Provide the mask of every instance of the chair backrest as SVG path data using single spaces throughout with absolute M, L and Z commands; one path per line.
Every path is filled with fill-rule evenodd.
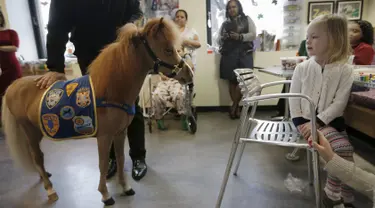
M 256 95 L 258 95 L 261 90 L 261 84 L 259 80 L 255 74 L 254 73 L 253 69 L 245 68 L 238 68 L 240 69 L 235 69 L 234 72 L 237 78 L 238 83 L 239 81 L 239 86 L 244 97 L 250 97 Z

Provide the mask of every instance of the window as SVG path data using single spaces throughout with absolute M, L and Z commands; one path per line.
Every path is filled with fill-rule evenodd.
M 302 8 L 303 1 L 301 0 L 256 0 L 240 0 L 245 14 L 249 16 L 254 22 L 257 28 L 257 34 L 260 34 L 264 31 L 275 36 L 275 43 L 277 39 L 281 39 L 282 47 L 284 49 L 293 49 L 299 46 L 300 38 L 300 31 Z M 226 4 L 229 0 L 208 0 L 207 3 L 208 22 L 207 27 L 207 36 L 208 43 L 216 52 L 218 48 L 217 39 L 220 31 L 219 30 L 225 19 Z M 259 48 L 260 39 L 259 36 L 255 42 L 255 46 Z

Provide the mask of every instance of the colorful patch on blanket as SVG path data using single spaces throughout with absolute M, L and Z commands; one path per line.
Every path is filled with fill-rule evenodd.
M 94 91 L 90 77 L 87 75 L 79 78 L 67 81 L 59 81 L 53 84 L 43 95 L 39 108 L 40 116 L 39 125 L 44 135 L 50 138 L 58 140 L 67 139 L 75 139 L 89 137 L 95 135 L 97 130 L 97 119 L 95 97 Z

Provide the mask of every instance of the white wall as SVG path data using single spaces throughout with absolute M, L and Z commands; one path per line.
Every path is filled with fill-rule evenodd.
M 206 0 L 180 0 L 180 8 L 186 9 L 189 14 L 189 22 L 190 26 L 196 29 L 199 33 L 202 46 L 198 51 L 198 57 L 197 61 L 198 69 L 196 75 L 195 83 L 197 95 L 195 101 L 196 106 L 221 106 L 230 105 L 230 100 L 228 90 L 227 83 L 219 78 L 218 64 L 221 56 L 214 54 L 207 54 L 206 39 Z M 4 15 L 8 14 L 11 28 L 15 29 L 19 34 L 21 43 L 19 53 L 29 60 L 33 60 L 37 59 L 37 55 L 35 41 L 32 28 L 28 2 L 27 0 L 7 0 L 6 4 L 7 11 L 4 11 Z M 266 67 L 279 64 L 279 58 L 283 56 L 294 56 L 297 51 L 282 51 L 278 52 L 256 52 L 255 57 L 255 66 Z M 375 13 L 371 13 L 375 8 L 375 0 L 364 0 L 364 4 L 363 19 L 367 19 L 375 25 Z M 262 82 L 268 82 L 280 79 L 270 75 L 266 75 L 262 73 L 258 73 Z M 274 87 L 264 93 L 273 93 L 281 91 L 281 87 Z M 306 0 L 306 4 L 304 10 L 303 22 L 307 22 L 307 9 L 308 1 Z M 0 5 L 5 9 L 5 0 L 0 0 Z M 274 105 L 276 101 L 262 103 L 265 105 Z
M 375 0 L 367 0 L 367 4 L 365 8 L 364 6 L 364 15 L 366 15 L 367 20 L 373 24 L 373 27 L 375 27 L 375 15 L 374 11 L 375 7 Z
M 34 35 L 28 1 L 26 0 L 6 0 L 6 5 L 7 14 L 9 23 L 8 27 L 15 30 L 18 34 L 20 41 L 20 45 L 19 49 L 17 53 L 18 55 L 22 55 L 26 60 L 37 60 L 38 58 L 37 50 Z M 1 0 L 4 2 L 5 0 Z

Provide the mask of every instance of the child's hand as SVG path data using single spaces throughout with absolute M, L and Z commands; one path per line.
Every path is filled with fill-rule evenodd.
M 160 76 L 162 81 L 166 81 L 170 79 L 162 73 L 159 73 Z
M 300 125 L 297 127 L 299 131 L 302 135 L 304 139 L 308 140 L 308 139 L 311 135 L 311 126 L 310 122 L 307 122 L 307 123 Z
M 189 39 L 183 39 L 182 44 L 182 46 L 186 47 L 187 46 L 191 45 L 191 43 Z
M 313 143 L 312 144 L 312 146 L 316 149 L 326 162 L 330 161 L 334 156 L 335 153 L 333 151 L 329 142 L 325 137 L 322 132 L 318 131 L 318 140 L 319 144 L 315 142 L 312 142 L 312 137 L 309 138 L 309 144 Z

